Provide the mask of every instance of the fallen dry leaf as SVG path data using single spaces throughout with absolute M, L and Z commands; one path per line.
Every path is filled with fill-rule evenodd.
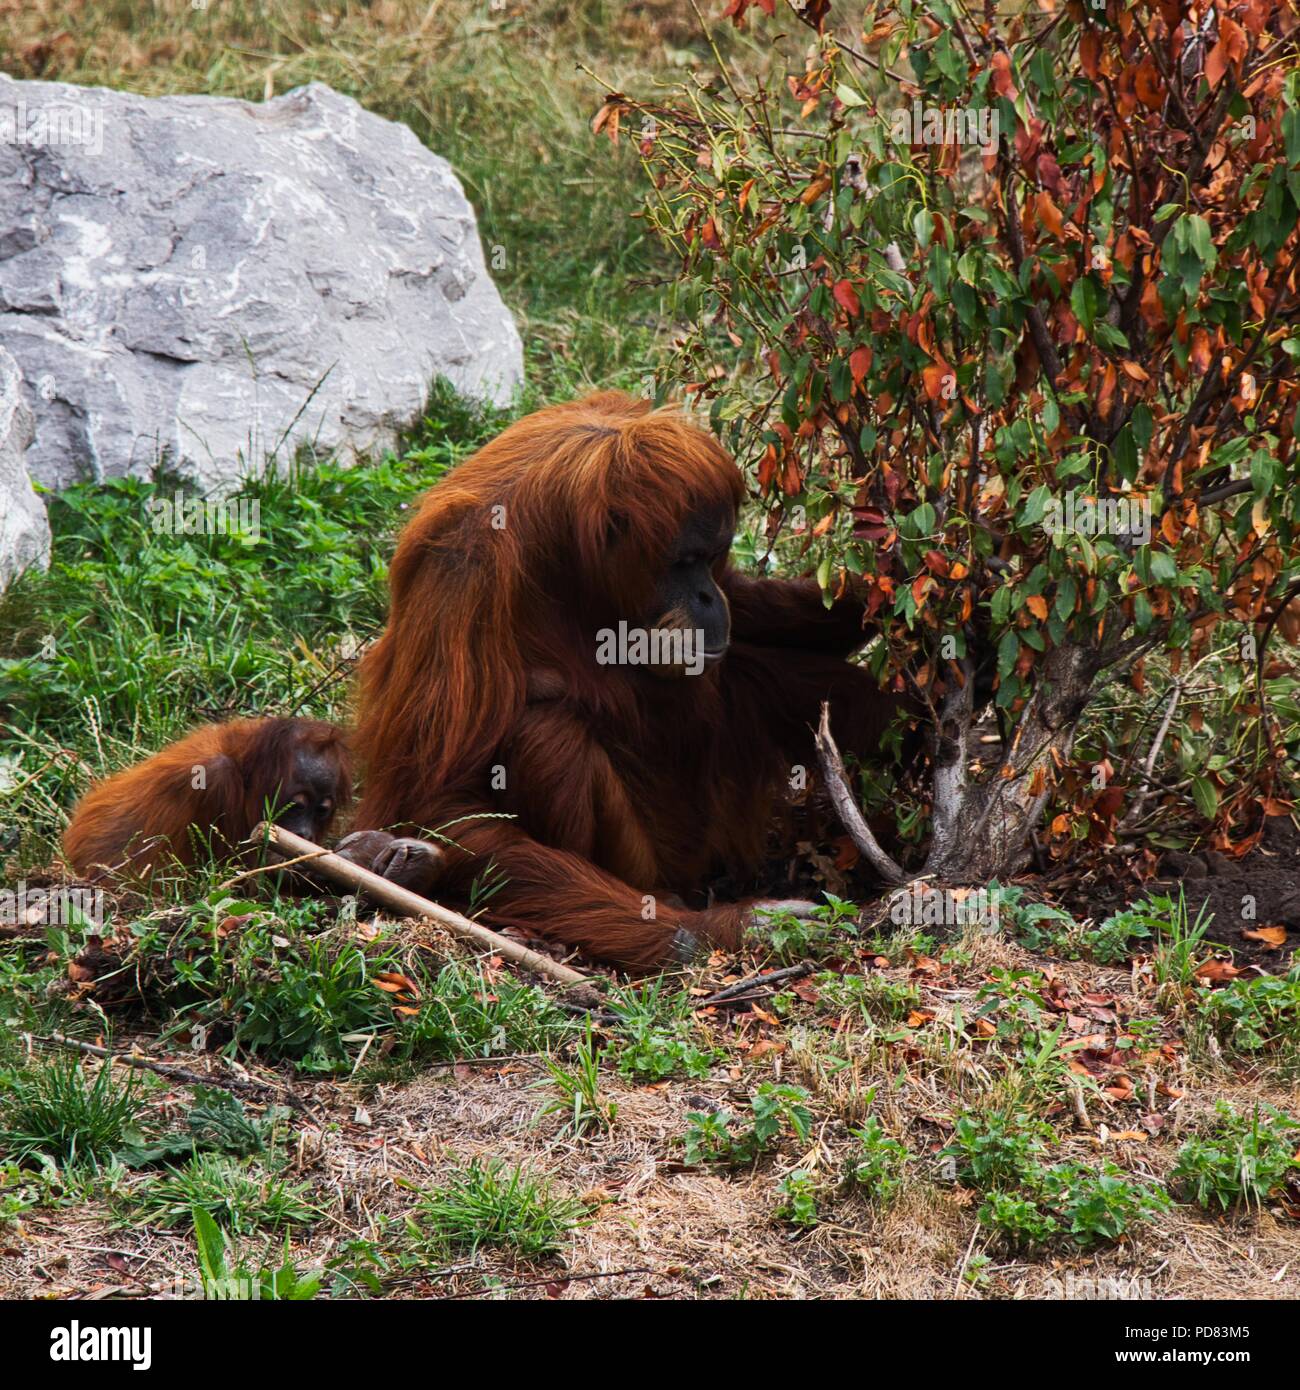
M 1232 966 L 1229 962 L 1218 960 L 1211 960 L 1198 967 L 1194 973 L 1197 981 L 1202 984 L 1208 985 L 1230 981 L 1242 973 L 1239 968 Z

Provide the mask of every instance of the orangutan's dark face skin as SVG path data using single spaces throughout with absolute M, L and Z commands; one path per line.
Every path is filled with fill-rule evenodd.
M 730 640 L 730 616 L 727 600 L 717 582 L 729 551 L 736 520 L 731 512 L 710 511 L 690 516 L 669 550 L 665 570 L 657 586 L 651 626 L 662 628 L 680 628 L 695 633 L 702 648 L 695 652 L 707 667 L 722 661 Z
M 319 842 L 336 811 L 337 766 L 331 758 L 311 750 L 301 749 L 295 754 L 292 775 L 276 799 L 277 809 L 274 822 L 290 831 L 314 842 Z

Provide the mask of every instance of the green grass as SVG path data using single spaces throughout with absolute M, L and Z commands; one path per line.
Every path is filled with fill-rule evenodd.
M 198 1253 L 199 1280 L 205 1298 L 227 1301 L 273 1300 L 280 1301 L 309 1301 L 317 1295 L 322 1281 L 321 1273 L 314 1271 L 300 1272 L 288 1255 L 288 1240 L 279 1266 L 262 1263 L 250 1265 L 235 1243 L 204 1208 L 196 1207 L 193 1212 L 194 1237 Z
M 116 1072 L 111 1065 L 100 1065 L 91 1080 L 77 1059 L 57 1058 L 51 1061 L 0 1075 L 0 1163 L 23 1163 L 45 1156 L 64 1167 L 96 1169 L 110 1161 L 143 1109 L 142 1086 L 136 1074 Z
M 543 1059 L 549 1079 L 536 1085 L 551 1091 L 551 1098 L 540 1107 L 533 1122 L 540 1123 L 553 1115 L 561 1118 L 559 1137 L 583 1138 L 588 1135 L 606 1133 L 612 1128 L 619 1107 L 602 1094 L 599 1070 L 606 1051 L 596 1043 L 589 1017 L 584 1036 L 576 1042 L 572 1050 L 572 1065 L 567 1065 L 556 1057 L 548 1056 Z
M 276 1229 L 291 1225 L 310 1225 L 324 1214 L 308 1197 L 307 1188 L 274 1175 L 255 1162 L 218 1154 L 196 1153 L 188 1162 L 147 1178 L 124 1205 L 124 1216 L 128 1221 L 164 1228 L 189 1226 L 197 1209 L 206 1212 L 218 1224 L 235 1234 L 247 1234 L 260 1229 Z
M 534 1259 L 559 1253 L 588 1211 L 583 1202 L 555 1191 L 550 1183 L 529 1175 L 523 1168 L 506 1166 L 503 1162 L 474 1159 L 451 1170 L 444 1184 L 420 1192 L 409 1218 L 410 1234 L 428 1253 L 440 1258 L 444 1252 L 474 1253 L 486 1246 L 505 1248 L 525 1258 Z

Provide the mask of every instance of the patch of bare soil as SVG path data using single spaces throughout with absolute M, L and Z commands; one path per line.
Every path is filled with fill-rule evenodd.
M 1231 949 L 1238 967 L 1254 966 L 1269 973 L 1285 973 L 1300 942 L 1300 832 L 1288 816 L 1267 818 L 1260 845 L 1245 857 L 1235 860 L 1211 849 L 1195 853 L 1168 851 L 1157 861 L 1155 878 L 1141 876 L 1149 871 L 1144 854 L 1115 855 L 1105 866 L 1090 868 L 1080 876 L 1057 885 L 1051 879 L 1044 884 L 1077 919 L 1101 919 L 1152 893 L 1176 900 L 1183 893 L 1191 923 L 1203 912 L 1211 918 L 1206 941 Z M 1284 928 L 1281 933 L 1261 929 Z

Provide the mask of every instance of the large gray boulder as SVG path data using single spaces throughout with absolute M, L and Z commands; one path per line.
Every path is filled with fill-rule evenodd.
M 442 373 L 464 391 L 502 401 L 522 378 L 522 349 L 517 331 L 487 272 L 472 210 L 447 162 L 424 147 L 409 129 L 367 112 L 353 100 L 315 82 L 263 104 L 198 96 L 157 97 L 0 77 L 0 341 L 17 359 L 32 391 L 37 433 L 27 459 L 33 477 L 56 488 L 80 478 L 147 473 L 159 460 L 217 490 L 275 453 L 283 462 L 300 440 L 349 455 L 386 446 L 419 415 L 432 377 Z
M 33 565 L 48 565 L 51 537 L 44 506 L 33 488 L 26 464 L 26 452 L 34 434 L 34 415 L 24 399 L 21 373 L 12 355 L 0 346 L 0 591 L 17 574 Z

